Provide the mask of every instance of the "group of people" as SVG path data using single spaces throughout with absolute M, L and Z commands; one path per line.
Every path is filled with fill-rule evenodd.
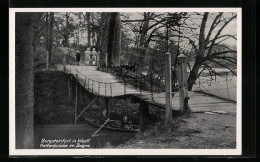
M 104 109 L 101 114 L 100 120 L 100 124 L 105 124 L 103 123 L 107 122 L 106 126 L 110 127 L 114 127 L 114 120 L 110 120 L 110 122 L 108 119 L 110 118 L 108 118 L 106 109 Z M 128 118 L 126 114 L 122 119 L 121 122 L 121 128 L 124 129 L 131 129 L 130 122 L 129 123 Z M 108 120 L 108 122 L 106 121 Z
M 125 64 L 121 64 L 120 66 L 121 68 L 126 70 L 129 71 L 129 70 L 134 73 L 136 72 L 136 66 L 131 64 L 130 62 L 129 64 L 127 63 Z
M 85 64 L 88 65 L 95 65 L 96 67 L 97 63 L 97 57 L 95 56 L 90 55 Z M 81 55 L 79 51 L 76 51 L 76 52 L 75 56 L 78 66 L 81 59 Z M 86 60 L 86 55 L 85 58 Z

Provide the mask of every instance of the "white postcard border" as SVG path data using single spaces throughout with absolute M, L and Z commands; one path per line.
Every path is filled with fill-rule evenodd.
M 91 155 L 159 155 L 241 155 L 242 151 L 242 9 L 240 8 L 10 8 L 9 11 L 9 155 L 13 156 L 42 155 L 80 155 L 84 156 Z M 237 103 L 236 126 L 236 149 L 15 149 L 15 12 L 236 12 L 237 14 Z

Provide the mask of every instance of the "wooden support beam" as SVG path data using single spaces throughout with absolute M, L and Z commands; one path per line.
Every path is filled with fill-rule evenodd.
M 144 129 L 143 124 L 144 126 L 144 119 L 143 121 L 144 118 L 143 113 L 144 105 L 143 101 L 140 102 L 139 111 L 139 130 L 142 132 Z
M 110 105 L 111 107 L 110 103 L 111 105 L 110 100 L 109 98 L 105 98 L 105 107 L 107 114 L 108 118 L 110 118 Z
M 46 69 L 49 70 L 50 63 L 49 62 L 49 51 L 46 51 Z
M 146 125 L 147 123 L 148 122 L 150 117 L 149 116 L 149 103 L 147 102 L 142 101 L 144 100 L 140 100 L 140 110 L 138 111 L 140 111 L 139 115 L 140 113 L 139 118 L 139 127 L 140 131 L 143 131 L 145 127 L 145 123 Z
M 66 56 L 63 52 L 63 69 L 65 73 L 66 71 Z
M 77 90 L 78 92 L 77 88 L 78 90 L 77 81 L 76 83 L 75 87 L 76 85 L 75 90 L 76 88 L 75 95 L 75 125 L 77 121 L 77 116 L 78 102 L 78 96 L 77 92 L 78 94 Z
M 139 127 L 140 131 L 143 131 L 145 127 L 145 126 L 149 121 L 150 117 L 149 110 L 149 103 L 142 100 L 140 100 L 140 110 L 139 115 L 140 113 L 139 118 Z
M 81 102 L 81 86 L 79 86 L 79 106 Z
M 71 90 L 70 79 L 68 79 L 68 92 L 69 100 L 71 100 Z
M 180 109 L 182 113 L 191 111 L 190 110 L 188 104 L 188 94 L 187 77 L 186 56 L 183 54 L 182 54 L 178 56 L 178 66 L 179 76 L 180 92 L 179 90 L 180 96 L 179 94 L 180 100 Z
M 165 88 L 166 94 L 165 92 L 166 108 L 166 120 L 165 122 L 166 130 L 171 131 L 172 115 L 172 91 L 171 74 L 171 54 L 168 52 L 166 52 L 165 55 L 166 60 L 165 69 L 166 67 L 165 74 L 165 81 L 166 85 Z
M 89 105 L 82 110 L 79 115 L 76 116 L 76 120 L 78 120 L 79 117 L 92 105 L 98 97 L 96 96 L 89 104 Z

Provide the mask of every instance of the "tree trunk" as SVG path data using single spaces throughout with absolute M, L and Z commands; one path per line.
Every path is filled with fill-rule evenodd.
M 96 46 L 97 50 L 100 50 L 101 49 L 100 45 L 101 47 L 101 34 L 102 33 L 98 32 L 97 32 L 96 36 L 97 34 L 97 38 L 96 43 L 97 41 Z
M 90 22 L 90 12 L 88 12 L 86 13 L 87 21 L 87 30 L 88 28 L 87 33 L 88 36 L 87 37 L 88 41 L 87 39 L 88 43 L 87 41 L 87 46 L 90 47 L 91 45 L 91 35 Z
M 68 41 L 70 33 L 69 32 L 69 14 L 67 11 L 65 15 L 66 19 L 66 30 L 64 34 L 64 38 L 65 46 L 68 47 L 69 47 L 69 42 Z
M 112 12 L 110 13 L 111 17 L 110 15 L 109 29 L 108 33 L 107 50 L 107 55 L 108 67 L 110 67 L 114 66 L 113 63 L 113 56 L 114 52 L 115 48 L 114 50 L 115 45 L 114 45 L 116 41 L 115 39 L 115 35 L 116 21 L 117 14 L 116 12 Z
M 46 45 L 46 52 L 48 49 L 48 45 L 49 37 L 48 39 L 49 33 L 48 35 L 49 32 L 48 31 L 49 27 L 48 29 L 49 22 L 48 24 L 49 20 L 49 14 L 47 11 L 45 17 L 46 25 L 46 29 L 45 33 L 46 37 L 46 43 L 45 41 Z
M 193 67 L 190 73 L 188 80 L 188 90 L 191 91 L 194 84 L 195 84 L 196 80 L 199 76 L 199 73 L 198 73 L 201 66 L 202 66 L 204 54 L 206 50 L 205 33 L 206 25 L 208 17 L 208 12 L 205 12 L 203 16 L 203 18 L 201 24 L 199 38 L 199 50 L 196 57 L 194 66 Z
M 46 12 L 46 18 L 45 16 L 46 22 L 46 32 L 45 30 L 46 34 L 45 32 L 46 38 L 46 43 L 45 41 L 46 45 L 46 68 L 48 71 L 49 67 L 49 50 L 48 52 L 49 48 L 49 14 L 50 13 Z
M 101 62 L 100 62 L 102 67 L 103 65 L 104 67 L 106 60 L 105 62 L 106 58 L 106 57 L 105 53 L 107 52 L 107 48 L 108 34 L 109 29 L 108 31 L 108 29 L 110 21 L 110 13 L 109 13 L 102 12 L 101 14 L 100 22 L 101 21 L 100 27 L 101 25 L 100 31 L 96 34 L 98 34 L 97 37 L 97 47 L 101 53 L 100 54 L 100 58 L 99 58 Z
M 16 56 L 15 68 L 16 66 L 15 79 L 15 96 L 16 98 L 15 103 L 15 107 L 16 141 L 16 149 L 30 149 L 34 148 L 34 127 L 33 123 L 34 101 L 34 90 L 33 67 L 33 58 L 32 41 L 33 25 L 32 27 L 33 21 L 33 13 L 16 13 L 16 19 L 15 30 L 16 42 L 15 46 Z
M 52 35 L 54 20 L 54 12 L 50 12 L 49 17 L 49 30 L 48 28 L 49 34 L 48 39 L 49 37 L 48 45 L 49 57 L 47 58 L 49 58 L 48 62 L 49 60 L 49 64 L 51 64 L 52 52 L 53 35 Z
M 108 51 L 107 50 L 108 33 L 108 30 L 109 32 L 108 28 L 110 21 L 110 14 L 106 13 L 101 13 L 101 21 L 103 22 L 102 25 L 102 38 L 101 43 L 100 47 L 101 45 L 101 50 L 104 52 Z
M 145 56 L 146 51 L 145 44 L 145 38 L 147 34 L 149 23 L 149 18 L 148 20 L 149 14 L 150 13 L 144 13 L 144 21 L 142 26 L 140 30 L 140 35 L 139 48 L 141 49 L 138 49 L 139 57 L 140 57 L 139 64 L 138 72 L 137 73 L 139 76 L 140 78 L 142 75 L 142 70 L 143 60 Z
M 33 43 L 32 41 L 33 49 L 33 54 L 34 58 L 38 57 L 36 55 L 36 43 L 37 45 L 36 40 L 36 33 L 34 30 L 33 37 Z
M 140 101 L 139 116 L 139 127 L 141 131 L 143 131 L 145 127 L 145 125 L 147 125 L 148 124 L 150 119 L 149 108 L 149 104 L 143 101 Z
M 36 50 L 37 40 L 38 32 L 36 28 L 37 28 L 35 22 L 33 24 L 33 39 L 32 43 L 33 47 L 33 55 L 35 59 L 36 57 Z
M 196 59 L 195 63 L 189 75 L 188 80 L 188 90 L 191 91 L 194 84 L 195 84 L 196 80 L 199 76 L 198 75 L 199 70 L 202 65 L 203 62 L 198 59 Z
M 120 61 L 121 45 L 121 26 L 120 13 L 116 13 L 114 33 L 114 41 L 115 39 L 113 50 L 113 64 L 114 66 L 118 66 L 120 65 Z

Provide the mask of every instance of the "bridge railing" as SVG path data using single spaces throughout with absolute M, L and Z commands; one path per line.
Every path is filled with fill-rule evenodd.
M 75 75 L 73 76 L 77 79 L 79 79 L 79 76 L 84 79 L 84 82 L 83 87 L 88 90 L 88 91 L 92 93 L 100 96 L 111 97 L 115 96 L 117 94 L 113 94 L 116 92 L 113 92 L 113 86 L 116 84 L 122 84 L 124 86 L 123 90 L 123 94 L 126 94 L 126 83 L 121 81 L 113 82 L 109 82 L 99 81 L 88 77 L 83 74 L 77 69 L 73 66 L 70 65 L 70 74 Z M 76 73 L 77 74 L 73 73 L 72 72 L 73 69 Z
M 83 87 L 89 91 L 90 92 L 97 95 L 108 97 L 113 97 L 113 85 L 118 84 L 123 84 L 124 86 L 123 90 L 123 94 L 127 94 L 126 89 L 127 91 L 126 87 L 127 85 L 125 81 L 109 82 L 105 81 L 101 81 L 90 78 L 81 73 L 78 69 L 77 69 L 72 65 L 77 65 L 77 63 L 73 61 L 74 56 L 70 53 L 66 54 L 64 52 L 63 57 L 63 69 L 68 72 L 72 75 L 77 79 L 79 79 L 79 74 L 84 80 Z M 73 69 L 76 73 L 77 74 L 73 73 L 72 72 Z M 101 90 L 103 90 L 103 93 L 101 93 Z M 69 65 L 69 67 L 66 66 Z
M 100 96 L 107 97 L 112 97 L 122 95 L 133 94 L 132 90 L 137 88 L 129 88 L 132 87 L 136 87 L 133 85 L 129 85 L 125 79 L 122 79 L 123 81 L 110 82 L 106 81 L 102 81 L 96 80 L 85 75 L 80 72 L 76 67 L 76 65 L 77 65 L 75 56 L 70 53 L 68 54 L 64 54 L 63 63 L 63 69 L 68 73 L 74 76 L 81 84 L 84 88 L 93 94 Z M 153 103 L 155 103 L 155 94 L 158 93 L 163 92 L 163 90 L 160 86 L 159 91 L 157 87 L 155 90 L 155 80 L 151 80 L 149 76 L 145 76 L 140 80 L 136 81 L 137 86 L 139 82 L 143 81 L 145 82 L 141 84 L 149 83 L 147 82 L 151 81 L 150 86 L 153 89 L 149 91 L 149 90 L 142 88 L 141 88 L 135 92 L 133 92 L 142 97 L 147 98 L 147 96 L 150 96 L 152 104 Z M 117 87 L 122 87 L 118 90 Z M 120 86 L 116 86 L 119 85 L 120 83 Z

